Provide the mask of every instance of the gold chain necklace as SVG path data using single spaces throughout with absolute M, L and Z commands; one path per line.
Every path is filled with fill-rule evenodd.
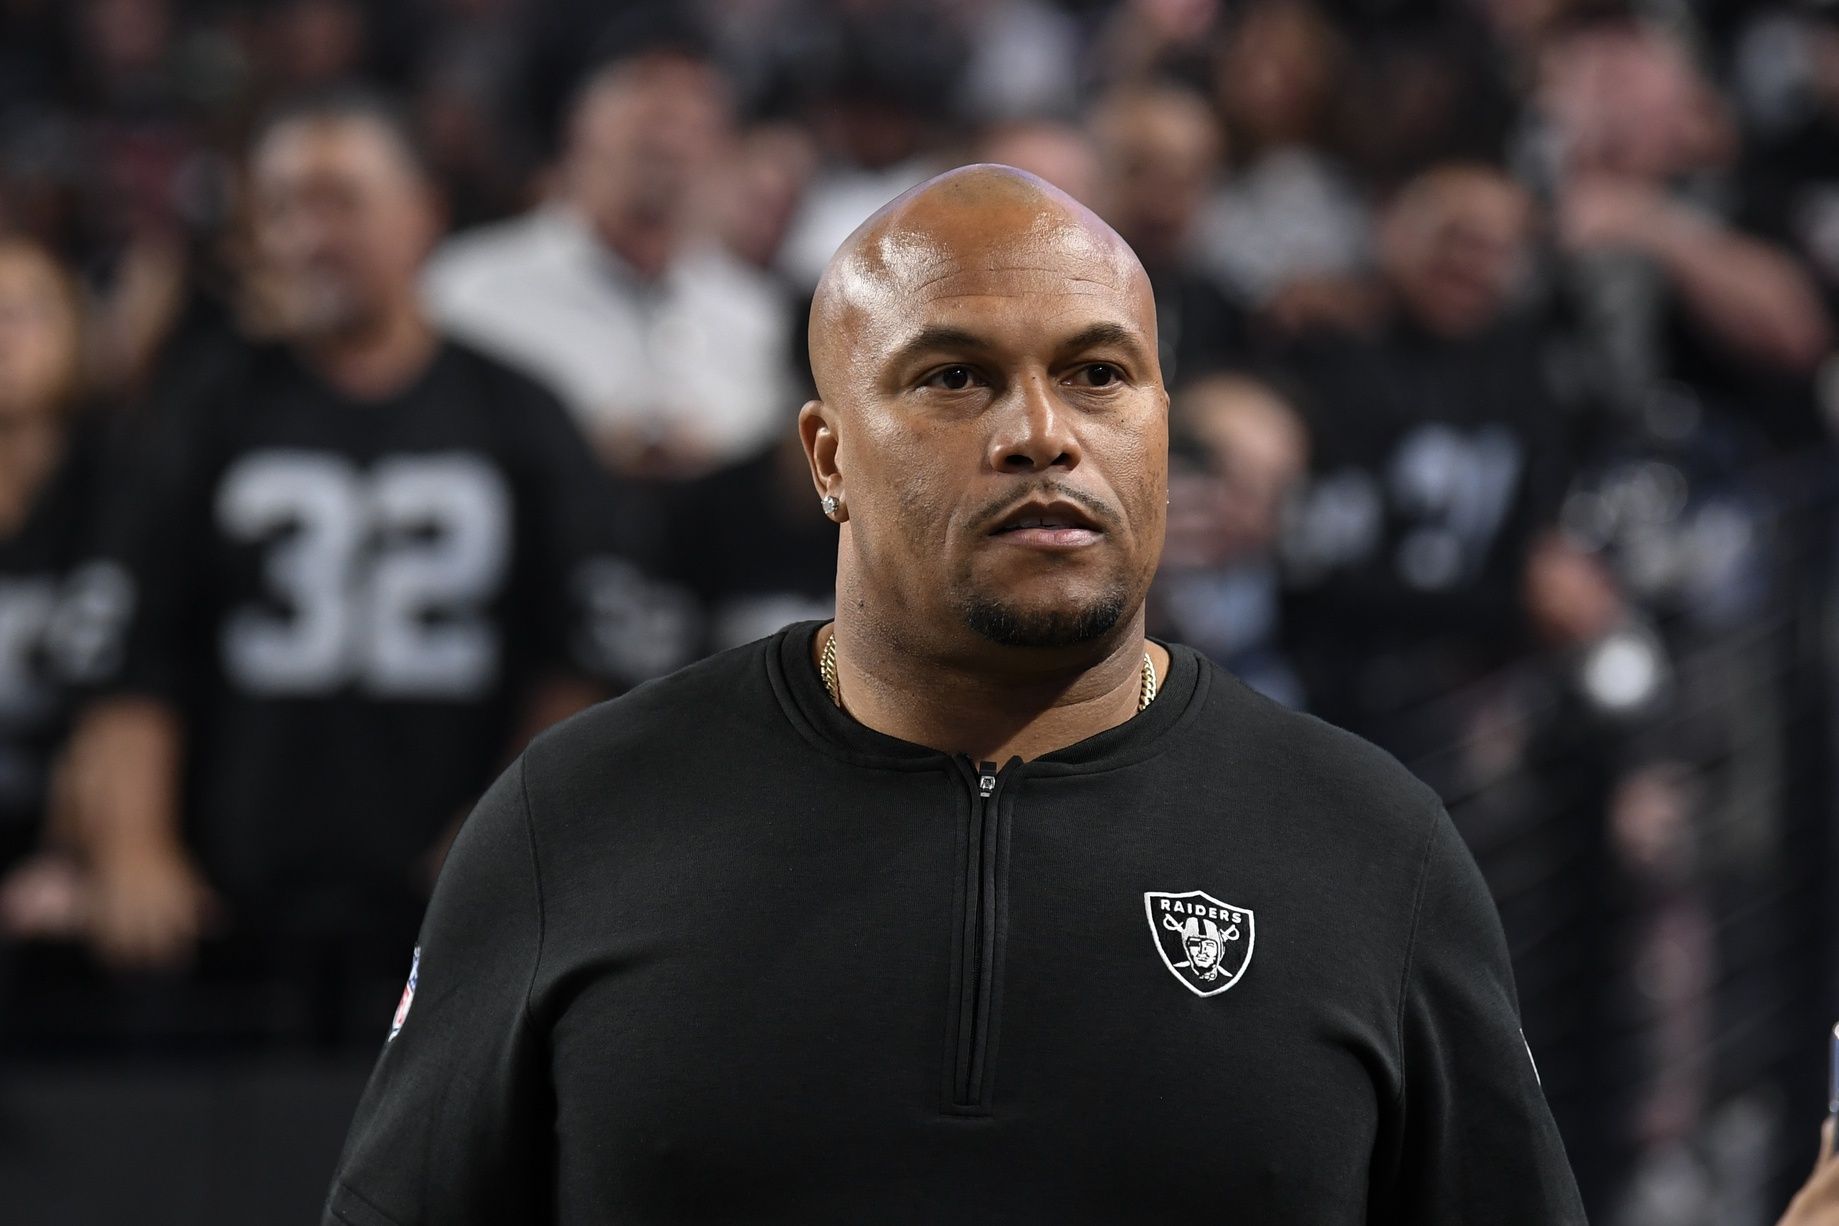
M 830 697 L 837 707 L 842 708 L 837 671 L 836 638 L 834 632 L 827 641 L 820 658 L 820 673 Z M 1140 691 L 1137 707 L 1138 713 L 1147 708 L 1157 695 L 1158 685 L 1156 670 L 1149 654 L 1145 652 L 1142 658 Z

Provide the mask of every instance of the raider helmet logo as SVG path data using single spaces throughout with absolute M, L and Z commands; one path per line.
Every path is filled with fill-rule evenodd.
M 1145 892 L 1144 901 L 1153 939 L 1165 966 L 1185 986 L 1202 997 L 1215 995 L 1236 985 L 1248 969 L 1254 945 L 1254 917 L 1252 911 L 1223 902 L 1200 890 L 1181 893 Z

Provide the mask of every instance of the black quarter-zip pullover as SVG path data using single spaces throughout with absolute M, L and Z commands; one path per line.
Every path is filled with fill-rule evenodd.
M 1243 1223 L 1570 1226 L 1584 1216 L 1522 1035 L 1500 926 L 1479 874 L 1433 794 L 1366 742 L 1269 702 L 1179 644 L 1157 700 L 1124 724 L 1030 762 L 978 763 L 876 734 L 831 705 L 810 657 L 818 623 L 804 623 L 637 689 L 542 736 L 486 796 L 458 838 L 423 924 L 414 985 L 360 1107 L 327 1204 L 328 1226 L 468 1226 L 489 1223 L 1080 1223 L 1197 1220 Z

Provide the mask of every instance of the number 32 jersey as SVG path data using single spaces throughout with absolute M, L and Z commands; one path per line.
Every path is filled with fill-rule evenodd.
M 217 883 L 245 905 L 311 894 L 389 893 L 502 764 L 529 683 L 560 672 L 621 684 L 672 659 L 645 660 L 629 638 L 654 590 L 623 557 L 611 487 L 558 403 L 527 379 L 464 347 L 447 342 L 410 386 L 385 400 L 355 401 L 333 389 L 282 348 L 250 347 L 159 420 L 116 517 L 114 549 L 132 592 L 111 692 L 164 699 L 185 715 L 188 738 L 186 808 L 192 841 Z

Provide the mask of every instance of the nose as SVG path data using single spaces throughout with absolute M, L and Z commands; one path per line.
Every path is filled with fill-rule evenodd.
M 1013 386 L 990 443 L 989 461 L 995 470 L 1012 473 L 1038 472 L 1054 468 L 1074 469 L 1080 461 L 1081 453 L 1071 414 L 1060 402 L 1048 377 L 1031 373 Z

